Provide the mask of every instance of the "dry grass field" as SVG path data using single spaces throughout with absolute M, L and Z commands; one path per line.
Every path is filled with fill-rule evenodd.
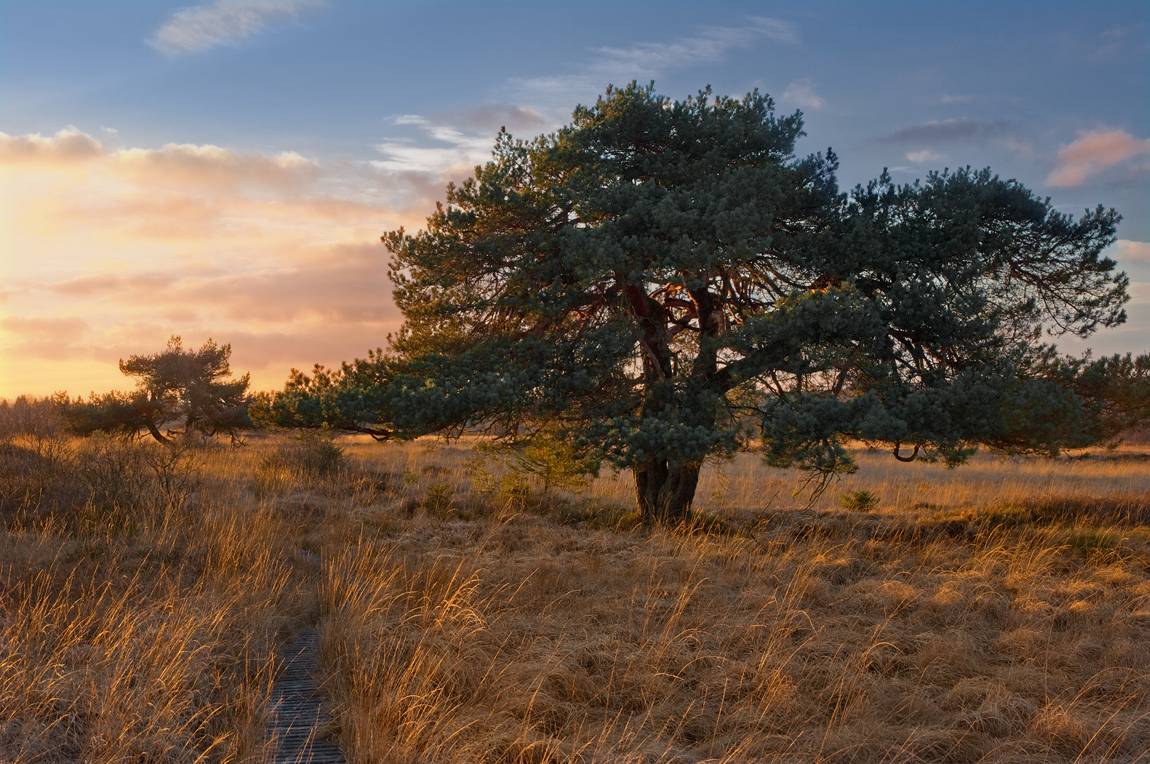
M 792 495 L 798 476 L 764 468 L 750 455 L 708 466 L 699 492 L 697 528 L 653 531 L 635 527 L 627 475 L 604 474 L 580 493 L 544 492 L 539 484 L 479 460 L 468 443 L 435 446 L 254 435 L 244 447 L 205 445 L 172 456 L 156 443 L 88 442 L 10 431 L 0 441 L 0 506 L 6 526 L 0 554 L 0 762 L 260 761 L 269 755 L 260 733 L 278 649 L 305 625 L 319 624 L 327 689 L 336 705 L 336 736 L 351 762 L 1049 762 L 1150 760 L 1150 451 L 1143 446 L 1056 461 L 978 457 L 958 471 L 861 452 L 859 473 L 836 484 L 814 505 Z

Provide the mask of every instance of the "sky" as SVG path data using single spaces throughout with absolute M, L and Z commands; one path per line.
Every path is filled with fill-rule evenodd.
M 232 370 L 252 373 L 252 389 L 279 389 L 293 367 L 333 366 L 384 345 L 402 320 L 390 297 L 383 232 L 421 227 L 450 180 L 460 181 L 488 156 L 500 126 L 525 139 L 562 127 L 577 104 L 590 104 L 611 84 L 654 81 L 656 92 L 679 99 L 710 85 L 719 94 L 740 96 L 756 88 L 773 97 L 780 114 L 802 110 L 806 133 L 796 149 L 802 155 L 832 147 L 841 159 L 840 185 L 848 189 L 889 169 L 896 182 L 911 182 L 934 169 L 988 166 L 1075 216 L 1100 204 L 1124 215 L 1111 255 L 1132 280 L 1128 323 L 1081 341 L 1055 340 L 1067 352 L 1147 352 L 1150 348 L 1150 5 L 1144 2 L 610 2 L 368 2 L 364 0 L 224 0 L 219 2 L 0 0 L 0 397 L 130 389 L 117 360 L 160 350 L 172 334 L 196 348 L 209 338 L 232 345 Z

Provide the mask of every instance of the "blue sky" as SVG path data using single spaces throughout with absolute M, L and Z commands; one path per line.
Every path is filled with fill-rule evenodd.
M 125 387 L 114 362 L 128 354 L 158 350 L 171 333 L 196 346 L 208 337 L 234 344 L 233 367 L 252 371 L 256 387 L 279 387 L 291 366 L 338 363 L 383 343 L 400 318 L 389 300 L 380 233 L 396 226 L 418 227 L 449 179 L 460 179 L 486 155 L 500 124 L 524 138 L 559 127 L 577 103 L 591 102 L 610 83 L 655 80 L 657 91 L 679 99 L 709 84 L 719 93 L 741 95 L 755 87 L 773 96 L 780 111 L 803 110 L 808 136 L 799 143 L 803 154 L 835 147 L 843 187 L 870 180 L 888 166 L 897 181 L 912 181 L 934 168 L 987 165 L 1074 213 L 1101 203 L 1124 214 L 1114 255 L 1134 282 L 1129 324 L 1063 348 L 1145 352 L 1150 346 L 1150 5 L 1139 3 L 432 3 L 260 0 L 203 3 L 46 2 L 0 2 L 0 224 L 7 233 L 0 268 L 0 396 Z

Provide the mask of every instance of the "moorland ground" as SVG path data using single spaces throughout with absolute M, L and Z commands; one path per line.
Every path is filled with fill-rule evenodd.
M 334 734 L 351 762 L 1134 761 L 1148 758 L 1150 723 L 1150 450 L 1144 446 L 1055 460 L 979 457 L 956 471 L 860 450 L 858 473 L 835 484 L 815 503 L 793 496 L 797 474 L 764 468 L 751 454 L 707 465 L 698 494 L 696 527 L 654 530 L 636 527 L 629 476 L 605 473 L 578 494 L 551 489 L 473 452 L 472 444 L 379 444 L 352 438 L 254 436 L 241 448 L 210 444 L 171 451 L 157 444 L 98 437 L 81 441 L 43 433 L 9 436 L 0 449 L 0 504 L 6 526 L 0 548 L 0 761 L 258 761 L 270 755 L 261 733 L 278 650 L 306 625 L 319 625 L 325 685 L 336 709 Z

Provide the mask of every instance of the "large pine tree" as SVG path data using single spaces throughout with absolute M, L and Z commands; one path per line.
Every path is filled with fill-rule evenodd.
M 635 83 L 576 110 L 570 126 L 527 143 L 500 134 L 491 161 L 454 188 L 418 234 L 387 233 L 394 296 L 407 321 L 393 343 L 394 357 L 349 365 L 324 389 L 344 391 L 332 401 L 374 401 L 358 420 L 414 433 L 488 426 L 507 436 L 526 437 L 544 423 L 591 456 L 633 471 L 638 505 L 647 521 L 675 521 L 688 512 L 705 457 L 758 446 L 774 465 L 800 465 L 825 476 L 853 468 L 844 438 L 886 444 L 899 459 L 942 458 L 957 464 L 979 443 L 1019 452 L 1049 452 L 1110 434 L 1074 389 L 1083 369 L 1056 363 L 1032 345 L 1043 328 L 1082 335 L 1123 322 L 1127 280 L 1101 252 L 1114 241 L 1118 215 L 1101 207 L 1074 220 L 1018 184 L 983 171 L 930 174 L 924 182 L 898 187 L 886 175 L 845 195 L 837 188 L 835 154 L 795 155 L 802 115 L 776 116 L 770 98 L 754 93 L 740 100 L 701 94 L 675 102 Z M 308 378 L 297 375 L 296 402 L 308 398 Z

